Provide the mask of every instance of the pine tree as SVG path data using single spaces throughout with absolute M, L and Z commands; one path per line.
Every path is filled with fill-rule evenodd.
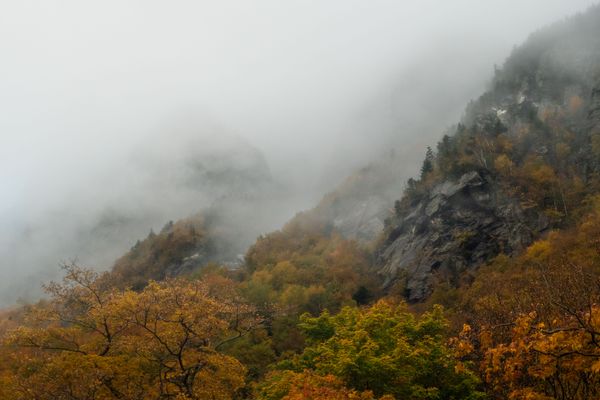
M 421 168 L 421 173 L 420 177 L 422 181 L 427 175 L 428 174 L 433 171 L 433 167 L 434 155 L 432 149 L 428 146 L 423 164 Z

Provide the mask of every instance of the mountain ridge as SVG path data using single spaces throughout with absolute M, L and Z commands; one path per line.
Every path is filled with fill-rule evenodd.
M 424 162 L 420 180 L 409 180 L 404 197 L 397 202 L 395 213 L 389 218 L 383 243 L 376 251 L 378 268 L 389 286 L 394 282 L 410 301 L 423 301 L 429 296 L 437 279 L 448 280 L 457 285 L 478 267 L 500 254 L 517 255 L 551 228 L 559 228 L 572 225 L 577 220 L 571 214 L 587 196 L 593 195 L 598 169 L 597 156 L 591 149 L 595 134 L 589 126 L 597 126 L 598 78 L 600 71 L 600 42 L 596 36 L 589 38 L 590 31 L 599 32 L 600 9 L 596 7 L 588 12 L 550 26 L 535 33 L 507 59 L 502 69 L 497 69 L 491 89 L 469 105 L 462 120 L 452 136 L 444 136 L 438 144 L 436 153 L 431 152 Z M 582 36 L 589 40 L 578 43 Z

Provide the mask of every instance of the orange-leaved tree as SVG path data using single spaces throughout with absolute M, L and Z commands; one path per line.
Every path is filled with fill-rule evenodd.
M 253 329 L 260 322 L 253 309 L 238 299 L 232 286 L 225 280 L 218 282 L 218 291 L 211 287 L 215 282 L 175 279 L 151 283 L 141 292 L 115 289 L 108 274 L 101 275 L 68 264 L 63 283 L 52 283 L 46 287 L 52 298 L 28 309 L 26 324 L 6 334 L 5 345 L 10 357 L 10 374 L 5 375 L 2 399 L 165 399 L 230 399 L 244 384 L 245 368 L 238 360 L 222 352 L 223 346 Z

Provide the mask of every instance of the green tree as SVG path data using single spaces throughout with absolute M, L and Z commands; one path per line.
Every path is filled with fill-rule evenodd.
M 433 153 L 432 149 L 428 146 L 427 148 L 426 155 L 421 168 L 421 173 L 420 177 L 422 181 L 427 175 L 428 174 L 433 171 L 434 154 Z
M 291 361 L 280 365 L 281 368 L 298 372 L 309 370 L 323 376 L 334 375 L 347 387 L 359 391 L 371 391 L 377 396 L 390 395 L 400 399 L 483 399 L 483 394 L 477 390 L 478 379 L 455 360 L 452 352 L 446 345 L 445 332 L 447 324 L 440 306 L 418 318 L 409 312 L 404 304 L 396 305 L 386 301 L 380 301 L 369 308 L 363 309 L 346 307 L 338 314 L 333 316 L 326 312 L 317 317 L 312 317 L 307 314 L 302 316 L 300 326 L 306 336 L 308 345 L 304 352 Z

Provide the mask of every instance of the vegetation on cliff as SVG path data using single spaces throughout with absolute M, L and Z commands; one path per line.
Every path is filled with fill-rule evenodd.
M 342 199 L 393 180 L 388 171 L 376 177 L 379 166 L 364 170 L 322 201 L 317 209 L 298 215 L 282 229 L 260 237 L 247 251 L 243 265 L 208 263 L 218 241 L 214 224 L 200 216 L 168 224 L 157 234 L 152 233 L 117 261 L 112 271 L 101 274 L 67 264 L 64 282 L 47 284 L 49 299 L 4 312 L 0 326 L 0 397 L 7 400 L 194 399 L 420 399 L 427 400 L 475 399 L 582 400 L 600 397 L 600 22 L 600 6 L 582 14 L 536 33 L 497 70 L 491 89 L 468 107 L 464 119 L 432 149 L 427 149 L 419 179 L 408 180 L 404 194 L 390 211 L 380 238 L 369 243 L 358 230 L 345 230 L 357 219 L 338 220 L 364 203 Z M 378 197 L 386 199 L 395 188 Z M 369 217 L 380 218 L 380 209 Z

